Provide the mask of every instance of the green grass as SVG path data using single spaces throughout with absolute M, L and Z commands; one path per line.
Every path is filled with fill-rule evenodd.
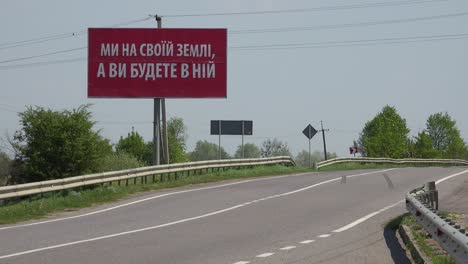
M 399 216 L 389 221 L 385 226 L 385 228 L 388 228 L 394 231 L 398 230 L 401 224 L 408 224 L 408 220 L 411 218 L 407 217 L 411 215 L 409 213 L 405 213 L 405 214 Z
M 47 193 L 43 197 L 37 196 L 24 200 L 0 206 L 0 224 L 8 224 L 35 219 L 42 218 L 54 213 L 66 210 L 83 208 L 118 200 L 133 194 L 142 192 L 167 188 L 172 188 L 195 184 L 213 182 L 231 179 L 238 179 L 254 177 L 280 175 L 307 172 L 312 170 L 308 168 L 276 165 L 274 166 L 266 166 L 256 167 L 252 169 L 232 169 L 224 171 L 214 172 L 198 175 L 184 176 L 180 176 L 178 180 L 174 180 L 174 174 L 171 174 L 171 180 L 167 181 L 152 183 L 152 176 L 147 176 L 148 184 L 143 184 L 139 178 L 135 185 L 133 180 L 129 180 L 129 187 L 118 186 L 116 181 L 110 186 L 108 185 L 91 188 L 89 187 L 78 190 L 68 190 L 56 193 Z M 159 179 L 159 174 L 155 179 Z M 124 186 L 125 181 L 121 182 Z
M 393 219 L 388 223 L 387 222 L 386 228 L 389 228 L 393 230 L 398 230 L 399 226 L 403 224 L 409 227 L 413 236 L 415 239 L 417 244 L 428 257 L 431 258 L 433 264 L 457 264 L 454 260 L 448 257 L 435 254 L 434 249 L 430 247 L 427 243 L 427 238 L 426 233 L 420 225 L 416 221 L 415 217 L 408 213 L 405 214 Z

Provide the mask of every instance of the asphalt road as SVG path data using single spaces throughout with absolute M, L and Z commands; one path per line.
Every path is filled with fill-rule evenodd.
M 62 214 L 45 220 L 0 227 L 0 263 L 138 263 L 189 264 L 308 263 L 403 263 L 407 262 L 393 236 L 382 229 L 386 222 L 405 211 L 402 200 L 406 192 L 430 180 L 438 180 L 467 170 L 463 174 L 448 178 L 437 186 L 442 201 L 449 199 L 453 193 L 460 193 L 460 185 L 468 180 L 468 169 L 459 168 L 407 168 L 403 169 L 330 172 L 251 179 L 194 186 L 149 193 L 104 206 Z

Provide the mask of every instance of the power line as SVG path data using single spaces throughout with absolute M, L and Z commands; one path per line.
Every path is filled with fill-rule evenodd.
M 389 24 L 393 24 L 413 22 L 432 20 L 439 19 L 455 17 L 467 16 L 468 12 L 463 12 L 461 13 L 456 13 L 440 15 L 412 18 L 404 19 L 388 20 L 374 21 L 355 23 L 338 24 L 308 27 L 299 27 L 277 28 L 262 29 L 240 30 L 236 30 L 227 32 L 230 34 L 247 34 L 270 33 L 288 32 L 301 31 L 313 30 L 332 29 L 353 27 L 368 26 Z
M 365 26 L 383 24 L 401 23 L 424 20 L 437 19 L 441 18 L 466 15 L 466 13 L 459 13 L 457 14 L 453 14 L 438 16 L 418 18 L 412 19 L 394 20 L 375 22 L 368 22 L 353 24 L 346 24 L 311 27 L 284 28 L 280 29 L 267 29 L 236 31 L 232 31 L 229 33 L 236 34 L 268 33 L 279 32 L 283 32 L 303 30 L 311 30 L 337 28 L 359 26 Z M 379 6 L 386 6 L 432 2 L 445 1 L 448 0 L 420 0 L 418 1 L 404 1 L 385 3 L 364 4 L 356 5 L 334 6 L 304 9 L 291 9 L 267 11 L 246 12 L 228 13 L 206 14 L 193 14 L 189 16 L 192 16 L 234 15 L 247 14 L 289 13 L 306 12 L 325 10 L 335 10 L 355 8 L 361 8 Z M 87 30 L 86 30 L 53 35 L 19 41 L 4 43 L 0 43 L 0 50 L 31 45 L 57 40 L 75 37 L 86 34 Z M 107 26 L 108 27 L 118 27 L 146 21 L 154 17 L 150 15 L 147 18 L 128 21 Z M 168 15 L 164 17 L 174 17 L 187 16 L 189 15 Z
M 8 104 L 2 103 L 0 103 L 0 106 L 7 107 L 13 109 L 17 108 L 16 107 L 16 106 Z
M 0 106 L 0 110 L 1 110 L 14 113 L 20 113 L 14 110 L 9 109 L 5 107 Z
M 31 67 L 36 66 L 42 66 L 46 65 L 59 64 L 75 62 L 82 61 L 87 61 L 87 58 L 83 57 L 84 58 L 79 58 L 60 60 L 56 60 L 39 62 L 22 64 L 17 64 L 4 66 L 0 66 L 0 70 L 14 69 Z
M 36 44 L 42 43 L 50 41 L 63 39 L 70 38 L 77 36 L 79 35 L 76 33 L 72 33 L 70 34 L 64 35 L 60 35 L 56 37 L 52 37 L 48 38 L 40 39 L 34 41 L 30 41 L 26 43 L 22 43 L 13 45 L 5 46 L 0 46 L 0 50 L 9 49 L 7 48 L 21 47 Z
M 409 1 L 381 2 L 364 4 L 343 5 L 333 6 L 327 6 L 312 8 L 286 9 L 276 10 L 251 11 L 245 12 L 214 13 L 196 14 L 173 14 L 165 15 L 162 17 L 189 17 L 212 16 L 221 16 L 244 15 L 269 14 L 294 13 L 308 12 L 341 10 L 361 8 L 381 7 L 414 4 L 421 4 L 426 3 L 447 1 L 449 0 L 411 0 Z M 73 37 L 85 34 L 88 30 L 80 30 L 71 32 L 35 38 L 12 42 L 0 43 L 0 50 L 10 48 L 29 45 Z M 150 14 L 147 18 L 132 20 L 106 26 L 107 27 L 118 27 L 146 21 L 155 17 Z
M 265 50 L 276 49 L 293 48 L 297 48 L 328 47 L 336 47 L 337 45 L 344 46 L 349 44 L 353 45 L 360 44 L 358 45 L 378 44 L 399 43 L 419 41 L 447 40 L 453 39 L 468 38 L 468 33 L 461 34 L 434 35 L 425 36 L 411 37 L 386 38 L 374 39 L 351 40 L 339 41 L 335 41 L 304 43 L 297 43 L 275 44 L 262 45 L 240 46 L 233 46 L 229 49 L 240 50 Z
M 336 41 L 318 42 L 307 43 L 309 42 L 299 43 L 271 44 L 265 45 L 235 46 L 228 47 L 230 49 L 237 51 L 261 51 L 280 50 L 289 49 L 291 50 L 300 49 L 340 47 L 359 46 L 382 45 L 405 43 L 437 41 L 463 39 L 468 38 L 468 33 L 464 33 L 462 34 L 432 35 L 425 36 L 411 37 L 387 38 L 354 40 Z M 86 61 L 88 58 L 82 57 L 83 58 L 78 58 L 66 60 L 48 61 L 13 65 L 8 65 L 0 67 L 0 70 L 4 70 L 34 66 L 38 66 L 51 64 L 70 63 L 68 62 Z M 79 49 L 83 49 L 87 47 L 77 48 Z
M 86 30 L 83 30 L 79 31 L 60 34 L 53 35 L 42 37 L 25 40 L 6 43 L 4 43 L 0 44 L 0 50 L 11 48 L 18 47 L 26 46 L 50 41 L 63 39 L 70 38 L 78 36 L 83 35 L 88 31 Z M 127 21 L 111 25 L 104 27 L 116 27 L 128 25 L 140 22 L 146 21 L 152 18 L 151 16 L 146 17 L 148 18 Z
M 83 46 L 85 47 L 81 47 L 64 50 L 47 53 L 25 57 L 18 58 L 1 61 L 0 62 L 1 63 L 6 63 L 16 61 L 25 60 L 29 59 L 36 58 L 53 55 L 63 53 L 71 52 L 79 50 L 82 50 L 87 48 L 87 46 Z
M 151 124 L 154 122 L 152 121 L 96 121 L 97 124 L 112 124 L 119 125 L 138 124 Z
M 401 5 L 418 4 L 447 1 L 448 0 L 416 0 L 412 1 L 402 1 L 386 2 L 382 2 L 363 4 L 344 5 L 330 6 L 326 6 L 311 8 L 285 9 L 256 11 L 236 12 L 214 13 L 204 13 L 180 14 L 176 14 L 162 15 L 162 17 L 178 18 L 187 17 L 197 17 L 220 16 L 227 16 L 250 15 L 279 14 L 290 13 L 302 13 L 306 12 L 329 11 L 344 10 L 365 8 L 378 7 L 399 6 Z
M 341 24 L 329 25 L 318 26 L 312 27 L 294 27 L 286 28 L 264 29 L 243 30 L 231 31 L 228 33 L 233 34 L 243 34 L 266 33 L 288 32 L 293 31 L 311 30 L 328 29 L 332 29 L 350 27 L 366 26 L 386 24 L 404 23 L 429 20 L 446 18 L 464 16 L 468 15 L 468 12 L 458 13 L 448 14 L 433 16 L 413 18 L 406 19 L 390 20 L 376 21 L 356 23 Z M 40 55 L 21 58 L 4 61 L 0 61 L 0 63 L 13 62 L 11 61 L 24 60 L 39 57 L 47 56 L 52 55 L 59 53 L 69 52 L 81 49 L 85 49 L 87 47 L 82 47 L 68 50 L 49 53 L 44 54 Z M 132 23 L 136 21 L 143 21 L 140 20 L 131 21 L 115 25 L 120 25 Z M 51 39 L 46 39 L 44 40 L 39 40 L 39 42 L 47 41 Z M 63 38 L 64 36 L 59 37 Z M 147 20 L 147 18 L 143 20 Z

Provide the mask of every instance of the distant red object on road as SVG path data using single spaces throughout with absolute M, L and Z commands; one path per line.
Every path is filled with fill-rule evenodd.
M 357 147 L 350 147 L 349 150 L 351 155 L 361 152 L 359 148 Z

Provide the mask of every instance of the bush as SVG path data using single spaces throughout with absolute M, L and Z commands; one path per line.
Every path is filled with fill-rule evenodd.
M 143 161 L 140 161 L 136 158 L 131 155 L 124 152 L 122 153 L 113 153 L 109 155 L 107 155 L 102 159 L 97 171 L 100 172 L 104 172 L 121 170 L 134 168 L 143 167 L 146 165 Z
M 28 107 L 26 111 L 19 114 L 21 129 L 15 133 L 13 140 L 13 146 L 16 152 L 15 163 L 13 169 L 13 183 L 31 182 L 69 177 L 95 172 L 100 163 L 101 158 L 112 152 L 112 146 L 98 132 L 93 130 L 94 122 L 91 121 L 91 113 L 87 104 L 71 111 L 54 111 L 40 107 Z

